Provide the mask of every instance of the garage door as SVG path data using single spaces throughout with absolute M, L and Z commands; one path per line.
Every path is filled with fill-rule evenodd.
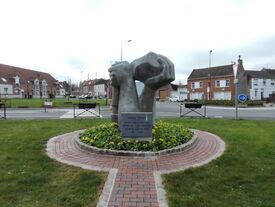
M 217 100 L 231 100 L 231 92 L 215 92 L 214 95 L 214 99 Z
M 197 99 L 201 100 L 203 95 L 203 93 L 190 93 L 190 99 L 192 100 Z

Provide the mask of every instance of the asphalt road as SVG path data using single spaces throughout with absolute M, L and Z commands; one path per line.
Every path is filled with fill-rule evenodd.
M 41 108 L 39 109 L 7 109 L 6 113 L 7 119 L 50 119 L 69 118 L 73 118 L 73 109 L 47 109 Z M 206 117 L 213 118 L 224 118 L 235 119 L 235 108 L 231 107 L 224 107 L 206 106 L 206 108 L 202 107 L 202 108 L 196 110 L 196 112 L 190 112 L 190 110 L 182 107 L 182 114 L 186 114 L 193 117 L 200 117 L 199 113 L 200 114 L 206 114 Z M 244 108 L 238 108 L 238 118 L 241 119 L 266 120 L 275 120 L 275 106 L 271 107 Z M 180 117 L 180 103 L 170 103 L 166 102 L 164 103 L 158 102 L 156 106 L 156 117 Z M 101 117 L 110 118 L 111 112 L 110 107 L 101 107 Z M 92 113 L 88 112 L 83 113 L 83 110 L 76 110 L 75 115 L 82 113 L 78 118 L 85 117 L 93 117 L 96 112 L 91 110 Z M 0 109 L 0 116 L 3 116 L 3 109 Z
M 196 117 L 195 116 L 199 117 L 200 115 L 199 114 L 206 115 L 206 117 L 213 118 L 224 118 L 235 119 L 235 117 L 236 111 L 234 107 L 230 107 L 208 106 L 205 107 L 203 105 L 202 108 L 195 110 L 200 114 L 194 113 L 196 112 L 190 112 L 190 110 L 183 107 L 182 108 L 182 112 L 181 114 L 185 114 L 188 116 Z M 265 120 L 275 120 L 275 106 L 271 107 L 264 107 L 242 108 L 238 108 L 238 118 L 241 119 Z M 180 116 L 180 103 L 158 103 L 157 106 L 157 116 L 160 117 L 178 117 Z

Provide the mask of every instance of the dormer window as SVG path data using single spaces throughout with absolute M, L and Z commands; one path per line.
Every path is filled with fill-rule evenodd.
M 38 97 L 40 96 L 40 92 L 39 81 L 40 80 L 36 79 L 34 81 L 34 94 L 37 98 Z
M 1 80 L 6 83 L 7 83 L 7 80 L 6 79 L 2 77 Z
M 46 95 L 47 89 L 47 85 L 48 85 L 46 81 L 47 80 L 42 80 L 42 96 L 45 97 Z
M 14 78 L 15 80 L 15 86 L 17 89 L 20 85 L 20 78 L 17 74 Z

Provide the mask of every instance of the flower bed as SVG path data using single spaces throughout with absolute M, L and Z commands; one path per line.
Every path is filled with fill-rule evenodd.
M 175 147 L 183 144 L 189 141 L 193 136 L 193 132 L 190 130 L 179 125 L 168 123 L 162 121 L 158 121 L 152 130 L 152 141 L 150 142 L 146 141 L 124 140 L 121 137 L 121 133 L 119 129 L 117 124 L 113 123 L 105 124 L 87 129 L 84 132 L 80 133 L 79 138 L 82 142 L 95 147 L 103 149 L 113 150 L 136 151 L 152 151 L 154 152 Z

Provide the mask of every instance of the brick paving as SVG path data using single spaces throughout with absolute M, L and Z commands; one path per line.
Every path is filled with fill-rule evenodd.
M 181 152 L 172 153 L 168 154 L 148 157 L 132 157 L 100 154 L 84 150 L 77 145 L 74 140 L 78 135 L 79 131 L 66 134 L 51 138 L 48 142 L 47 147 L 47 154 L 52 158 L 67 164 L 92 170 L 103 171 L 110 172 L 97 205 L 99 207 L 129 207 L 133 206 L 138 207 L 168 207 L 161 179 L 161 174 L 173 172 L 203 165 L 220 156 L 225 151 L 225 143 L 217 136 L 207 132 L 196 130 L 194 132 L 198 137 L 194 144 Z

